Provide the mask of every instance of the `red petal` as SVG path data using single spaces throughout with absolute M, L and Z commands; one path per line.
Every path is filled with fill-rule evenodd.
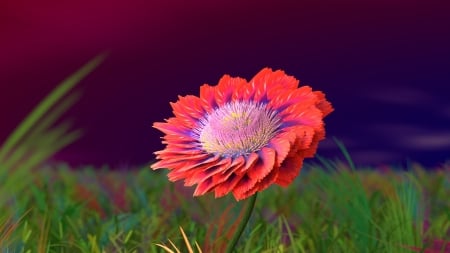
M 203 105 L 207 111 L 212 111 L 216 106 L 217 108 L 217 104 L 215 100 L 215 88 L 206 84 L 205 84 L 200 87 L 200 98 L 202 101 Z
M 242 175 L 246 173 L 248 169 L 254 165 L 258 160 L 259 158 L 258 154 L 254 153 L 250 153 L 245 159 L 245 165 L 240 167 L 238 167 L 235 169 L 235 173 L 238 175 Z
M 323 116 L 321 111 L 315 107 L 304 108 L 300 105 L 294 105 L 283 111 L 283 121 L 284 125 L 305 125 L 310 126 L 317 129 L 323 124 Z
M 166 147 L 166 149 L 154 152 L 154 154 L 162 156 L 171 157 L 176 157 L 178 160 L 180 157 L 180 155 L 188 155 L 190 156 L 199 154 L 203 152 L 203 151 L 196 149 L 191 149 L 179 148 L 171 146 L 170 147 Z
M 285 187 L 289 185 L 298 175 L 301 169 L 303 162 L 303 157 L 297 155 L 295 156 L 288 156 L 283 162 L 279 169 L 279 173 L 277 178 L 275 182 L 280 185 Z
M 274 169 L 270 171 L 271 172 L 253 187 L 253 188 L 241 195 L 240 195 L 238 200 L 244 199 L 249 197 L 257 192 L 262 191 L 266 189 L 275 182 L 279 172 L 279 170 L 278 168 L 274 168 Z
M 215 197 L 217 198 L 225 195 L 232 191 L 232 190 L 243 176 L 245 175 L 247 170 L 251 167 L 257 162 L 259 157 L 256 153 L 252 153 L 245 157 L 241 156 L 234 160 L 227 172 L 224 173 L 224 175 L 216 174 L 217 179 L 218 183 L 215 189 Z
M 199 183 L 195 190 L 193 194 L 193 196 L 198 196 L 203 195 L 212 190 L 213 186 L 213 182 L 212 178 L 208 178 L 203 181 Z
M 236 92 L 240 87 L 246 85 L 247 83 L 245 79 L 237 77 L 235 78 L 231 77 L 228 75 L 224 75 L 220 80 L 217 86 L 216 87 L 215 98 L 218 105 L 219 106 L 221 106 L 233 100 Z
M 192 145 L 197 147 L 200 146 L 200 145 L 197 140 L 192 137 L 188 136 L 185 134 L 170 134 L 163 137 L 162 136 L 163 141 L 162 142 L 163 144 L 172 145 Z
M 293 127 L 293 131 L 295 132 L 296 136 L 294 147 L 293 149 L 299 150 L 303 149 L 307 149 L 310 148 L 312 142 L 315 135 L 315 132 L 313 128 L 309 126 L 303 125 L 301 126 Z
M 212 156 L 209 154 L 203 153 L 200 155 L 198 155 L 194 157 L 185 157 L 188 159 L 183 159 L 184 162 L 183 167 L 177 167 L 177 171 L 182 172 L 188 171 L 193 169 L 199 167 L 207 166 L 214 163 L 217 163 L 220 158 L 219 156 Z
M 272 139 L 270 140 L 269 145 L 271 147 L 275 150 L 276 154 L 276 166 L 280 166 L 280 165 L 290 151 L 291 147 L 295 142 L 295 138 L 296 138 L 295 134 L 292 132 L 287 131 L 279 134 Z
M 255 83 L 257 87 L 266 83 L 268 88 L 268 93 L 272 90 L 281 88 L 285 90 L 296 89 L 299 84 L 299 80 L 298 80 L 292 76 L 286 75 L 284 71 L 280 70 L 273 71 L 269 68 L 264 68 L 258 73 L 253 77 L 250 83 Z
M 330 102 L 327 101 L 323 92 L 319 91 L 315 91 L 314 93 L 317 97 L 317 100 L 316 105 L 318 109 L 322 111 L 323 117 L 327 116 L 329 114 L 334 110 Z
M 179 100 L 174 103 L 170 103 L 171 107 L 173 108 L 173 112 L 175 116 L 179 119 L 179 122 L 183 123 L 186 127 L 191 128 L 195 126 L 198 120 L 203 117 L 207 113 L 207 109 L 203 107 L 203 103 L 202 103 L 201 99 L 195 96 L 185 96 L 187 97 L 178 96 Z
M 188 178 L 185 181 L 185 185 L 189 186 L 195 184 L 199 183 L 211 177 L 216 174 L 224 172 L 230 166 L 231 162 L 231 158 L 226 158 L 214 163 L 210 163 L 205 166 L 200 166 L 195 168 L 195 172 Z
M 282 110 L 291 105 L 296 104 L 300 104 L 306 106 L 311 106 L 316 104 L 317 98 L 313 93 L 311 87 L 307 86 L 304 86 L 299 88 L 295 89 L 288 90 L 284 88 L 275 89 L 269 90 L 268 95 L 269 101 L 268 106 L 271 108 Z
M 313 139 L 308 149 L 304 150 L 303 152 L 303 156 L 306 157 L 314 157 L 318 147 L 319 141 L 323 140 L 325 137 L 325 131 L 323 127 L 322 126 L 321 130 L 315 132 L 314 138 Z
M 215 186 L 213 178 L 213 175 L 223 172 L 226 168 L 230 166 L 231 160 L 231 158 L 227 158 L 222 161 L 218 164 L 209 167 L 209 168 L 205 169 L 199 173 L 197 169 L 190 179 L 193 182 L 198 184 L 194 193 L 194 196 L 197 196 L 202 195 L 212 190 L 213 187 Z M 185 185 L 190 185 L 186 183 Z
M 279 169 L 280 168 L 276 167 L 265 177 L 258 183 L 258 191 L 260 191 L 264 190 L 274 183 L 277 178 L 279 174 Z
M 224 196 L 229 193 L 230 193 L 237 183 L 239 183 L 240 180 L 244 175 L 239 176 L 234 173 L 232 173 L 227 179 L 227 180 L 222 183 L 218 184 L 215 188 L 215 198 L 218 198 Z
M 228 168 L 227 168 L 220 173 L 213 175 L 213 180 L 215 184 L 216 185 L 223 182 L 227 180 L 232 173 L 234 173 L 245 164 L 245 158 L 244 160 L 243 156 L 240 156 L 236 158 L 235 158 Z
M 255 163 L 252 167 L 248 168 L 247 173 L 248 177 L 257 181 L 259 181 L 263 178 L 268 175 L 273 168 L 275 164 L 275 150 L 271 148 L 263 147 L 259 152 L 260 156 L 256 164 Z
M 159 130 L 164 133 L 170 135 L 168 134 L 181 135 L 185 135 L 185 134 L 188 129 L 183 127 L 180 127 L 180 125 L 174 125 L 173 123 L 178 121 L 174 118 L 170 118 L 168 121 L 170 120 L 172 122 L 163 123 L 165 122 L 155 122 L 153 125 L 153 127 Z
M 275 152 L 273 149 L 264 147 L 260 150 L 259 154 L 260 154 L 258 162 L 248 169 L 246 174 L 240 179 L 238 184 L 233 188 L 233 194 L 237 200 L 245 198 L 245 193 L 250 191 L 260 181 L 270 173 L 274 169 L 275 159 Z
M 257 179 L 254 178 L 250 178 L 246 173 L 239 181 L 236 185 L 232 190 L 232 192 L 237 201 L 238 200 L 245 198 L 244 196 L 245 192 L 249 191 L 252 187 L 254 187 L 257 182 Z

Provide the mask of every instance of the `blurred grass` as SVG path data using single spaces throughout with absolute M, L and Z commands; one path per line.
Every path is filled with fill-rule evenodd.
M 79 130 L 72 130 L 69 122 L 54 126 L 64 112 L 74 104 L 79 94 L 69 92 L 77 83 L 100 63 L 104 56 L 98 56 L 66 80 L 35 109 L 4 143 L 0 150 L 0 252 L 68 252 L 172 252 L 223 252 L 242 215 L 242 207 L 246 202 L 236 202 L 229 196 L 216 200 L 210 194 L 196 199 L 192 197 L 193 190 L 168 181 L 165 172 L 155 172 L 150 170 L 147 165 L 128 171 L 88 167 L 75 170 L 64 164 L 45 164 L 46 159 L 81 136 Z M 363 252 L 450 252 L 450 172 L 448 166 L 439 170 L 427 171 L 418 164 L 412 164 L 407 172 L 396 169 L 356 168 L 343 144 L 336 140 L 346 158 L 345 162 L 317 157 L 318 162 L 306 164 L 302 172 L 292 185 L 285 189 L 274 186 L 259 194 L 254 213 L 237 247 L 237 252 Z
M 71 123 L 66 121 L 57 126 L 54 125 L 63 113 L 73 105 L 81 94 L 68 92 L 98 65 L 102 61 L 105 56 L 100 55 L 89 62 L 60 84 L 45 98 L 36 107 L 12 133 L 0 148 L 0 206 L 4 205 L 9 201 L 13 201 L 20 196 L 21 191 L 31 182 L 32 178 L 30 175 L 33 169 L 60 149 L 70 144 L 81 136 L 81 131 L 77 130 L 70 131 Z
M 75 171 L 64 165 L 41 167 L 33 176 L 34 182 L 28 186 L 22 199 L 13 205 L 1 206 L 0 237 L 2 248 L 15 252 L 96 252 L 162 252 L 157 243 L 171 247 L 169 240 L 182 252 L 187 252 L 186 243 L 178 227 L 183 228 L 195 252 L 196 241 L 204 252 L 219 252 L 225 242 L 225 237 L 244 202 L 236 202 L 230 197 L 215 200 L 211 195 L 193 199 L 191 189 L 184 189 L 182 185 L 168 182 L 165 173 L 155 173 L 146 167 L 131 171 L 111 171 L 107 169 L 97 170 L 90 168 Z M 238 246 L 238 252 L 412 252 L 409 247 L 424 249 L 431 246 L 426 244 L 430 239 L 447 246 L 444 240 L 450 236 L 450 213 L 448 177 L 443 171 L 427 172 L 425 178 L 422 169 L 409 172 L 391 172 L 387 174 L 367 170 L 354 172 L 343 168 L 329 173 L 315 166 L 304 170 L 293 186 L 283 189 L 275 186 L 262 193 L 256 204 L 256 210 Z M 426 205 L 424 199 L 438 204 L 443 208 L 425 213 Z M 443 179 L 448 183 L 434 184 L 429 183 Z M 424 192 L 439 192 L 435 195 L 424 195 Z M 429 222 L 428 229 L 424 230 L 425 219 Z M 228 214 L 224 215 L 224 211 L 230 206 Z

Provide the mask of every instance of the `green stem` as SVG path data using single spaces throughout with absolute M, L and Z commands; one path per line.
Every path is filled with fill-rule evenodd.
M 248 205 L 247 203 L 247 208 L 244 215 L 243 219 L 239 225 L 239 226 L 231 241 L 228 246 L 226 250 L 226 253 L 232 253 L 243 231 L 247 224 L 253 210 L 256 200 L 257 196 L 257 192 L 255 194 L 251 196 Z

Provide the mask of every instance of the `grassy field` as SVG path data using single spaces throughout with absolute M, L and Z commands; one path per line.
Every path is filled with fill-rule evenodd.
M 51 252 L 97 252 L 223 252 L 241 221 L 246 201 L 237 202 L 230 196 L 215 200 L 211 195 L 193 199 L 191 188 L 186 188 L 179 183 L 169 183 L 164 172 L 149 170 L 148 164 L 129 169 L 99 168 L 88 167 L 75 169 L 63 164 L 51 164 L 46 161 L 56 152 L 81 136 L 80 130 L 71 130 L 71 125 L 67 121 L 56 125 L 64 111 L 74 104 L 80 94 L 68 92 L 101 61 L 99 56 L 66 80 L 37 106 L 33 112 L 18 126 L 0 148 L 0 252 L 38 253 Z M 382 252 L 396 253 L 409 252 L 450 252 L 450 169 L 444 165 L 440 170 L 428 171 L 416 164 L 406 168 L 356 168 L 342 145 L 343 154 L 347 157 L 346 162 L 334 161 L 318 157 L 317 163 L 307 163 L 294 183 L 287 188 L 273 186 L 259 194 L 250 220 L 234 252 L 343 252 L 347 253 Z
M 14 188 L 3 189 L 0 196 L 7 201 L 0 207 L 0 243 L 2 252 L 164 252 L 156 243 L 165 244 L 172 248 L 169 238 L 181 252 L 188 252 L 179 227 L 183 228 L 192 246 L 196 241 L 204 252 L 222 252 L 239 221 L 239 213 L 246 201 L 236 202 L 230 197 L 215 200 L 212 195 L 193 199 L 191 189 L 168 182 L 164 173 L 154 172 L 147 168 L 129 171 L 111 171 L 106 168 L 73 170 L 63 164 L 42 167 L 27 175 L 27 186 L 18 193 Z M 360 170 L 354 173 L 342 164 L 334 164 L 338 169 L 332 170 L 314 165 L 307 167 L 293 185 L 287 188 L 273 187 L 259 194 L 252 217 L 237 247 L 237 252 L 414 252 L 410 249 L 435 249 L 427 252 L 449 252 L 450 248 L 448 240 L 450 231 L 449 173 L 444 171 L 426 172 L 416 164 L 411 172 L 377 172 L 373 170 Z

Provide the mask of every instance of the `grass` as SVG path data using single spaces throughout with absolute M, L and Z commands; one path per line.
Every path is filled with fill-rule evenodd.
M 52 154 L 77 139 L 81 132 L 70 129 L 70 123 L 54 126 L 63 112 L 75 102 L 77 94 L 68 92 L 102 60 L 102 55 L 92 61 L 66 80 L 36 108 L 11 135 L 0 149 L 0 252 L 40 253 L 49 252 L 94 252 L 223 252 L 242 218 L 245 201 L 236 202 L 229 196 L 216 200 L 210 194 L 199 198 L 192 198 L 192 189 L 186 188 L 180 183 L 169 183 L 165 172 L 151 171 L 146 164 L 126 171 L 87 167 L 75 170 L 64 164 L 50 164 L 45 162 Z M 293 184 L 286 189 L 274 186 L 260 193 L 250 221 L 238 243 L 236 252 L 406 252 L 450 252 L 450 175 L 448 167 L 440 170 L 427 171 L 418 164 L 412 164 L 406 172 L 395 168 L 382 172 L 374 168 L 356 168 L 342 144 L 338 140 L 347 161 L 331 160 L 318 156 L 315 163 L 308 163 Z
M 91 168 L 75 170 L 63 165 L 42 166 L 32 177 L 32 182 L 19 200 L 13 201 L 1 208 L 0 241 L 4 252 L 163 252 L 156 244 L 170 245 L 169 239 L 182 252 L 186 252 L 185 240 L 179 230 L 182 226 L 194 250 L 196 241 L 205 252 L 219 252 L 224 249 L 230 236 L 227 232 L 233 229 L 233 222 L 245 202 L 236 202 L 230 197 L 215 200 L 211 195 L 192 199 L 190 189 L 186 189 L 180 184 L 169 183 L 164 173 L 153 172 L 146 167 L 131 171 L 111 171 L 105 168 L 98 170 Z M 272 187 L 260 194 L 250 223 L 239 243 L 237 252 L 413 252 L 408 247 L 426 248 L 425 242 L 432 240 L 443 240 L 449 236 L 450 216 L 448 176 L 441 171 L 425 173 L 420 167 L 410 172 L 391 172 L 385 175 L 375 171 L 361 171 L 339 170 L 326 173 L 319 167 L 305 169 L 295 183 L 286 189 Z M 425 215 L 427 207 L 426 202 L 433 203 L 441 207 L 432 209 Z M 424 232 L 423 223 L 429 223 L 429 227 Z M 439 192 L 433 196 L 424 192 Z

